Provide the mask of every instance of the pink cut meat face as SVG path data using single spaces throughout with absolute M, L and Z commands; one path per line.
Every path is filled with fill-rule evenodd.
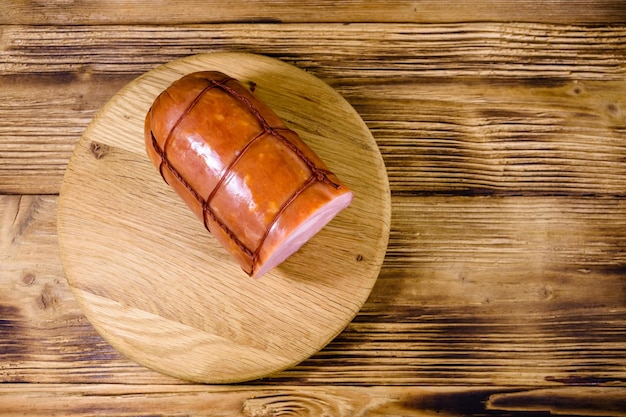
M 265 104 L 236 80 L 222 73 L 209 71 L 190 74 L 175 82 L 156 98 L 145 119 L 145 142 L 148 155 L 162 177 L 174 190 L 249 276 L 260 277 L 287 259 L 352 202 L 353 194 L 303 141 Z
M 302 246 L 322 229 L 336 216 L 352 202 L 353 196 L 352 192 L 348 191 L 344 193 L 334 197 L 322 206 L 311 211 L 310 215 L 296 226 L 286 237 L 278 242 L 274 248 L 263 248 L 263 253 L 267 253 L 267 258 L 259 260 L 259 268 L 254 275 L 256 278 L 261 276 L 283 262 L 302 247 Z

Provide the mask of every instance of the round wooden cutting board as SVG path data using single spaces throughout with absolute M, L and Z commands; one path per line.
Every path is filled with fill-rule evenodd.
M 76 146 L 63 183 L 59 203 L 58 232 L 62 261 L 68 282 L 88 319 L 105 339 L 126 356 L 147 367 L 183 379 L 211 383 L 239 382 L 259 378 L 295 365 L 320 350 L 346 327 L 364 304 L 378 276 L 388 242 L 390 218 L 390 195 L 385 165 L 373 137 L 354 109 L 335 91 L 319 79 L 291 65 L 272 58 L 250 54 L 220 53 L 193 56 L 163 65 L 128 84 L 101 109 Z M 248 278 L 162 179 L 145 154 L 143 134 L 144 118 L 155 97 L 174 81 L 188 73 L 203 70 L 218 70 L 238 79 L 275 110 L 356 194 L 353 203 L 284 263 L 259 279 Z

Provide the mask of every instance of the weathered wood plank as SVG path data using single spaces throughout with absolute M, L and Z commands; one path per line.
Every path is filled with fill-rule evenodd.
M 342 334 L 320 352 L 299 365 L 255 384 L 460 385 L 554 386 L 559 385 L 626 385 L 626 286 L 623 278 L 626 248 L 626 208 L 623 201 L 611 199 L 556 197 L 488 197 L 394 196 L 390 246 L 380 278 L 364 308 Z M 0 247 L 0 382 L 75 383 L 109 383 L 180 384 L 175 380 L 147 370 L 126 359 L 104 342 L 84 318 L 64 279 L 56 246 L 56 196 L 1 196 L 0 201 L 1 224 Z
M 567 80 L 551 82 L 537 78 L 538 83 L 546 82 L 552 85 L 527 85 L 522 81 L 466 80 L 462 83 L 443 80 L 401 84 L 368 86 L 367 90 L 355 94 L 347 87 L 343 91 L 360 113 L 374 134 L 385 159 L 393 192 L 425 195 L 437 193 L 464 195 L 486 194 L 531 195 L 623 195 L 626 190 L 625 146 L 626 118 L 621 109 L 626 81 L 606 82 Z
M 455 2 L 447 0 L 412 1 L 353 1 L 331 2 L 320 0 L 302 2 L 290 0 L 274 1 L 210 1 L 186 0 L 175 2 L 160 2 L 157 8 L 151 1 L 113 2 L 74 1 L 70 3 L 58 1 L 41 1 L 9 0 L 0 4 L 0 24 L 71 24 L 75 25 L 98 24 L 138 24 L 143 23 L 166 24 L 184 24 L 218 22 L 381 22 L 405 22 L 422 23 L 426 22 L 493 21 L 558 22 L 573 23 L 577 22 L 602 23 L 626 21 L 626 8 L 623 2 L 616 0 L 598 0 L 591 2 L 583 0 L 563 1 L 559 0 L 541 1 L 483 0 L 470 2 Z
M 31 193 L 58 193 L 63 176 L 73 149 L 78 139 L 99 108 L 120 88 L 128 81 L 124 77 L 99 76 L 92 80 L 88 75 L 76 77 L 68 74 L 54 74 L 31 77 L 0 77 L 0 94 L 4 99 L 0 104 L 0 119 L 4 120 L 0 126 L 0 192 L 20 194 L 25 191 Z
M 89 416 L 106 414 L 113 417 L 145 415 L 151 412 L 160 415 L 197 415 L 253 417 L 285 415 L 350 417 L 355 416 L 419 416 L 442 415 L 451 416 L 490 415 L 507 416 L 566 415 L 586 416 L 601 415 L 624 416 L 626 407 L 626 388 L 616 387 L 583 388 L 579 387 L 542 388 L 494 387 L 348 387 L 256 386 L 148 385 L 116 384 L 64 385 L 40 384 L 30 386 L 8 384 L 2 387 L 3 391 L 0 397 L 0 415 L 54 416 L 59 415 Z
M 621 197 L 626 190 L 626 145 L 626 114 L 621 93 L 626 87 L 626 82 L 565 82 L 553 87 L 522 88 L 515 82 L 497 85 L 483 80 L 467 81 L 462 92 L 452 82 L 431 82 L 419 82 L 368 87 L 340 86 L 336 87 L 353 105 L 371 129 L 383 154 L 394 193 L 431 194 L 435 193 L 460 194 L 612 195 Z M 96 80 L 93 84 L 77 82 L 43 87 L 27 84 L 16 94 L 14 89 L 7 89 L 5 97 L 11 97 L 6 106 L 0 105 L 0 114 L 6 122 L 0 129 L 0 191 L 7 193 L 57 193 L 74 145 L 97 110 L 127 79 L 111 81 Z M 50 107 L 43 110 L 42 100 Z
M 0 193 L 57 193 L 73 146 L 97 110 L 125 83 L 161 63 L 194 53 L 227 50 L 250 51 L 282 58 L 314 73 L 332 85 L 349 100 L 371 128 L 383 152 L 395 193 L 516 194 L 593 194 L 622 195 L 626 189 L 625 155 L 626 115 L 623 92 L 626 87 L 626 27 L 594 27 L 524 24 L 421 25 L 234 25 L 171 27 L 41 27 L 9 26 L 4 28 L 0 65 L 0 91 L 5 99 L 0 107 L 0 159 Z
M 0 52 L 0 70 L 5 74 L 69 73 L 82 80 L 99 73 L 138 74 L 170 60 L 197 53 L 228 50 L 259 53 L 281 58 L 336 81 L 368 82 L 375 85 L 382 77 L 397 80 L 436 76 L 450 79 L 454 77 L 527 78 L 623 80 L 626 56 L 626 26 L 622 24 L 598 26 L 522 23 L 482 23 L 431 24 L 284 24 L 230 24 L 175 26 L 39 26 L 7 25 L 2 27 L 2 42 Z

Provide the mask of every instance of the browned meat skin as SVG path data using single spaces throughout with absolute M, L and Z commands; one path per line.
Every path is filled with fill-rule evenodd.
M 148 154 L 166 182 L 176 191 L 206 227 L 234 257 L 248 275 L 254 276 L 260 267 L 297 227 L 322 207 L 338 197 L 350 192 L 300 138 L 294 131 L 288 128 L 276 114 L 235 79 L 219 72 L 198 72 L 186 76 L 175 82 L 157 97 L 146 117 L 145 128 L 145 141 Z

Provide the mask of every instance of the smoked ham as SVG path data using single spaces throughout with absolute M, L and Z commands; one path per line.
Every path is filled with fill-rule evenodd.
M 265 104 L 237 80 L 219 72 L 205 71 L 187 75 L 172 84 L 156 98 L 145 119 L 145 143 L 148 155 L 162 176 L 249 276 L 259 277 L 285 260 L 352 202 L 353 194 L 327 167 L 321 159 Z

